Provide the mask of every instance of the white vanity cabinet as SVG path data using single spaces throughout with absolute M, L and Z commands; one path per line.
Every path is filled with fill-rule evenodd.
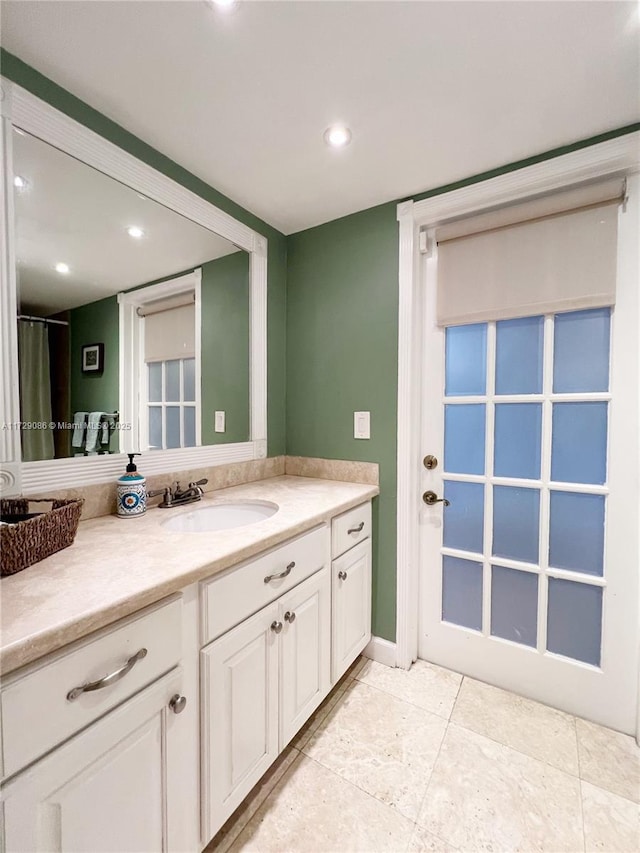
M 181 693 L 181 674 L 179 670 L 167 675 L 20 774 L 5 787 L 3 795 L 6 851 L 12 853 L 87 851 L 94 853 L 121 851 L 153 853 L 184 850 L 183 799 L 184 793 L 180 780 L 183 771 L 179 729 L 183 721 L 168 707 L 172 697 Z
M 243 600 L 249 607 L 259 594 L 274 600 L 201 650 L 202 742 L 202 820 L 203 841 L 210 839 L 237 807 L 330 690 L 331 580 L 329 568 L 329 530 L 323 526 L 218 579 L 220 596 Z M 217 595 L 216 579 L 203 585 L 205 611 L 211 612 Z M 279 594 L 282 585 L 290 586 L 295 568 L 302 580 L 286 592 Z M 227 621 L 227 616 L 221 612 L 220 619 Z
M 0 692 L 0 756 L 4 823 L 0 846 L 7 853 L 91 851 L 97 853 L 120 851 L 197 853 L 203 849 L 316 709 L 370 639 L 371 587 L 371 503 L 366 502 L 245 562 L 218 573 L 5 677 Z
M 165 851 L 185 851 L 185 839 L 194 838 L 185 804 L 185 787 L 191 779 L 189 741 L 191 737 L 188 714 L 182 714 L 189 700 L 185 695 L 184 671 L 181 665 L 181 598 L 177 597 L 74 647 L 49 661 L 16 676 L 2 691 L 2 731 L 6 774 L 19 769 L 3 786 L 5 853 L 31 853 L 35 851 Z M 191 784 L 191 795 L 197 795 L 197 788 Z
M 334 519 L 332 525 L 332 642 L 332 683 L 336 683 L 359 654 L 364 650 L 371 638 L 371 502 L 349 511 Z

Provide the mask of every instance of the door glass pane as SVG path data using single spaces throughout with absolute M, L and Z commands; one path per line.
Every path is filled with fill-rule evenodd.
M 542 405 L 537 403 L 526 403 L 524 404 L 498 404 L 495 408 L 495 429 L 494 474 L 498 476 L 532 479 L 540 479 L 541 448 Z
M 153 362 L 148 364 L 148 398 L 149 402 L 162 402 L 162 362 Z
M 180 402 L 180 360 L 170 360 L 165 363 L 165 400 L 172 402 Z
M 550 566 L 578 571 L 599 576 L 603 575 L 604 542 L 605 496 L 551 491 L 550 500 L 550 528 L 549 561 Z
M 540 491 L 535 489 L 500 486 L 493 486 L 493 555 L 538 564 L 539 540 L 539 515 Z
M 185 359 L 183 362 L 183 373 L 184 401 L 195 402 L 195 359 Z
M 184 447 L 192 447 L 196 445 L 195 424 L 195 407 L 191 406 L 185 406 L 183 410 L 184 426 L 183 433 L 184 437 L 183 444 Z
M 445 393 L 449 396 L 459 396 L 484 395 L 486 390 L 486 340 L 487 328 L 486 324 L 475 324 L 470 325 L 450 327 L 446 329 L 446 346 Z
M 557 315 L 555 319 L 553 389 L 556 393 L 607 391 L 609 386 L 610 314 L 610 308 L 580 311 Z
M 443 556 L 442 599 L 442 620 L 476 630 L 482 630 L 482 564 L 449 556 Z
M 166 448 L 176 448 L 181 446 L 180 439 L 180 406 L 166 406 Z
M 544 319 L 540 316 L 500 321 L 496 325 L 496 394 L 530 394 L 542 392 Z
M 491 609 L 491 634 L 506 639 L 529 646 L 535 647 L 537 642 L 538 576 L 532 573 L 498 566 L 492 566 Z
M 150 449 L 162 449 L 162 408 L 157 406 L 151 406 L 148 408 L 149 422 L 149 443 Z
M 445 405 L 445 451 L 444 470 L 451 473 L 484 474 L 485 466 L 485 404 L 471 404 L 469 405 Z
M 547 650 L 584 662 L 599 666 L 601 655 L 602 589 L 598 587 L 556 578 L 549 578 L 547 641 Z
M 450 501 L 450 506 L 443 508 L 444 527 L 443 534 L 443 546 L 478 553 L 483 552 L 484 498 L 484 486 L 481 484 L 446 481 L 444 487 L 444 497 Z M 429 510 L 436 513 L 441 505 L 438 504 Z
M 607 418 L 607 402 L 578 402 L 574 403 L 553 403 L 552 452 L 551 476 L 553 481 L 592 484 L 604 484 L 606 480 Z

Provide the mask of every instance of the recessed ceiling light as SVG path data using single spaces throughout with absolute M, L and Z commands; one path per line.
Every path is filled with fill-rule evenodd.
M 18 189 L 26 189 L 28 186 L 28 181 L 23 177 L 19 175 L 15 175 L 13 181 L 14 186 Z
M 55 269 L 58 273 L 66 275 L 70 272 L 69 265 L 63 262 L 59 262 L 55 264 Z
M 223 8 L 228 8 L 236 5 L 236 0 L 207 0 L 211 5 Z
M 347 127 L 340 125 L 335 125 L 330 127 L 325 131 L 324 136 L 325 143 L 331 147 L 336 148 L 340 148 L 344 147 L 350 143 L 352 136 L 351 131 Z
M 143 229 L 137 226 L 131 226 L 127 228 L 127 232 L 132 238 L 139 239 L 143 237 L 145 233 Z

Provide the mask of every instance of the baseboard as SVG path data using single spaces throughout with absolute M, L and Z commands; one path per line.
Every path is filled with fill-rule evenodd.
M 396 644 L 380 637 L 373 636 L 371 640 L 363 651 L 363 655 L 370 659 L 390 667 L 396 667 Z

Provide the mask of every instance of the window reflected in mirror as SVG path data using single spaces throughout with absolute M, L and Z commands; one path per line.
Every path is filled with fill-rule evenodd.
M 23 462 L 118 453 L 126 449 L 155 450 L 250 441 L 250 363 L 249 255 L 227 240 L 25 132 L 15 129 L 13 139 L 19 363 L 22 456 Z M 137 309 L 140 329 L 136 347 L 125 356 L 119 294 L 151 293 L 159 283 L 170 289 L 175 280 L 178 293 L 142 302 Z M 134 375 L 138 394 L 134 413 L 124 411 L 121 383 Z M 223 412 L 224 432 L 216 431 L 215 412 Z M 184 289 L 179 281 L 197 282 Z

